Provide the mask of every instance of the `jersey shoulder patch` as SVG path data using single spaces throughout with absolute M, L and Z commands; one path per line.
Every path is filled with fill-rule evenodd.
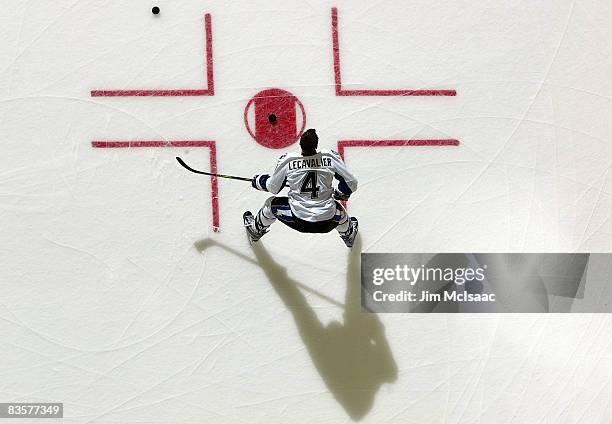
M 300 156 L 299 154 L 289 152 L 284 154 L 280 156 L 277 162 L 276 169 L 277 170 L 287 163 L 292 159 L 294 159 Z
M 288 159 L 293 159 L 297 158 L 302 157 L 300 153 L 294 152 L 288 152 L 279 157 L 279 162 L 281 162 Z

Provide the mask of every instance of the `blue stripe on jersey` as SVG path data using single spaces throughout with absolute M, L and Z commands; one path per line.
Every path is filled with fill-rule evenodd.
M 345 180 L 340 174 L 336 173 L 334 175 L 337 180 L 338 178 L 339 183 L 338 186 L 338 190 L 345 194 L 350 195 L 352 194 L 352 190 L 349 187 Z

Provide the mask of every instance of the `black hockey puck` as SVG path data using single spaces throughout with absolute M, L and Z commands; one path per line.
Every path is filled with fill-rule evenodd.
M 152 12 L 154 15 L 158 15 L 160 12 L 160 8 L 156 6 L 155 5 L 152 9 Z
M 270 114 L 268 117 L 269 122 L 274 125 L 275 123 L 276 125 L 277 119 L 277 118 L 275 114 Z

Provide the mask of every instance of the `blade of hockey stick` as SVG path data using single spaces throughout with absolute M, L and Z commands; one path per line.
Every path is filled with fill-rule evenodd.
M 198 170 L 192 168 L 185 163 L 180 157 L 176 157 L 176 159 L 180 165 L 189 171 L 194 173 L 211 176 L 215 176 L 221 178 L 232 179 L 236 180 L 252 182 L 252 178 L 248 178 L 244 177 L 221 174 L 217 174 Z

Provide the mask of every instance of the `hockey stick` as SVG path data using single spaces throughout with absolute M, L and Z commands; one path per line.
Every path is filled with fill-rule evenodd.
M 185 163 L 180 157 L 176 157 L 176 159 L 179 163 L 183 167 L 191 172 L 204 175 L 213 176 L 221 178 L 232 179 L 236 180 L 252 182 L 253 180 L 254 179 L 250 178 L 228 175 L 211 173 L 197 170 L 192 168 Z

